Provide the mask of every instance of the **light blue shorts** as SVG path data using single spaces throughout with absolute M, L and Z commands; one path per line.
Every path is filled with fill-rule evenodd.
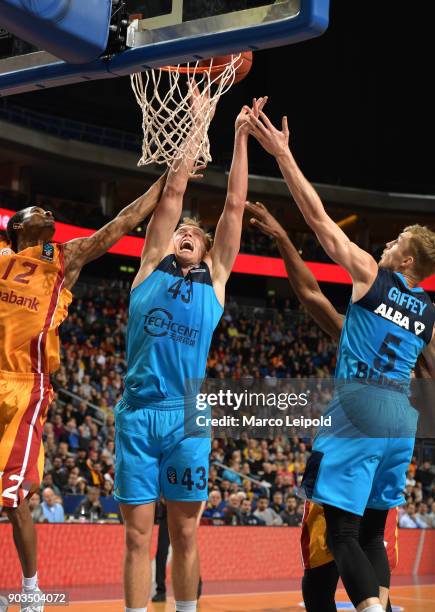
M 149 407 L 139 409 L 129 407 L 122 399 L 115 408 L 115 450 L 116 454 L 115 471 L 115 499 L 120 503 L 137 505 L 151 503 L 158 500 L 162 495 L 166 500 L 179 501 L 205 501 L 208 496 L 208 482 L 209 458 L 211 447 L 210 437 L 187 437 L 185 431 L 185 408 Z
M 301 488 L 302 495 L 316 503 L 330 505 L 362 516 L 366 507 L 381 510 L 393 508 L 404 503 L 403 491 L 406 483 L 406 475 L 413 453 L 418 414 L 404 394 L 359 385 L 349 387 L 335 396 L 324 416 L 331 416 L 332 425 L 329 430 L 325 427 L 319 432 L 314 442 L 312 454 L 308 460 Z

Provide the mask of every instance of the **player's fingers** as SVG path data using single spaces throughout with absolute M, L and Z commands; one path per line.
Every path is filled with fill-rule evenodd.
M 257 219 L 255 218 L 251 218 L 250 221 L 250 223 L 256 227 L 264 233 L 268 234 L 269 232 L 267 225 L 266 225 Z
M 257 202 L 254 203 L 248 202 L 247 205 L 248 210 L 254 214 L 257 218 L 262 218 L 263 216 L 264 211 L 264 207 L 261 203 Z
M 268 130 L 264 124 L 259 118 L 255 117 L 254 112 L 250 111 L 248 119 L 248 121 L 253 127 L 254 128 L 266 135 Z M 262 114 L 261 112 L 260 115 Z
M 256 98 L 254 98 L 252 103 L 252 107 L 250 110 L 251 114 L 252 112 L 255 117 L 258 117 L 259 114 L 257 101 Z
M 286 137 L 287 138 L 289 137 L 289 133 L 288 122 L 287 116 L 284 116 L 282 119 L 282 130 L 284 134 Z
M 259 210 L 255 203 L 247 202 L 245 203 L 245 207 L 250 213 L 255 215 L 256 217 L 258 214 Z
M 267 207 L 261 202 L 256 201 L 258 202 L 255 203 L 262 211 L 267 212 Z
M 250 114 L 246 122 L 248 127 L 248 131 L 253 134 L 257 138 L 261 138 L 259 137 L 265 138 L 268 132 L 263 124 L 254 118 Z
M 252 121 L 251 120 L 251 116 L 248 116 L 246 122 L 249 132 L 255 135 L 260 133 L 259 127 Z
M 261 145 L 263 145 L 264 139 L 259 131 L 252 127 L 248 125 L 248 133 L 254 137 Z
M 259 109 L 259 111 L 263 111 L 262 110 L 266 104 L 268 100 L 268 96 L 265 96 L 261 98 L 260 97 L 260 101 L 258 105 Z
M 274 129 L 274 127 L 272 123 L 267 116 L 263 111 L 260 111 L 260 118 L 269 129 Z

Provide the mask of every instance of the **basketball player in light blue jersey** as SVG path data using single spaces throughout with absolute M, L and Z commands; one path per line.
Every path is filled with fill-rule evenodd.
M 301 487 L 308 498 L 323 505 L 327 526 L 329 544 L 348 595 L 358 612 L 382 612 L 387 607 L 389 583 L 381 568 L 373 566 L 360 546 L 359 539 L 362 533 L 366 542 L 378 540 L 383 534 L 388 510 L 403 503 L 405 474 L 411 460 L 416 432 L 417 416 L 408 399 L 410 378 L 418 358 L 422 353 L 431 376 L 435 378 L 435 309 L 428 295 L 418 286 L 421 281 L 435 272 L 435 233 L 419 225 L 407 227 L 397 239 L 387 244 L 379 264 L 366 252 L 353 243 L 327 214 L 317 193 L 299 169 L 290 151 L 287 118 L 283 118 L 281 131 L 274 127 L 265 114 L 261 113 L 259 118 L 250 115 L 250 131 L 267 151 L 275 157 L 296 203 L 328 255 L 350 273 L 353 281 L 353 291 L 341 334 L 336 372 L 336 394 L 328 410 L 332 420 L 332 434 L 324 430 L 316 437 Z
M 240 247 L 242 221 L 248 186 L 247 121 L 250 109 L 244 106 L 236 121 L 234 151 L 225 205 L 216 229 L 214 243 L 194 220 L 186 218 L 179 224 L 191 165 L 183 160 L 176 169 L 169 172 L 163 193 L 148 227 L 139 271 L 132 285 L 127 336 L 127 355 L 128 367 L 123 398 L 116 408 L 116 456 L 115 497 L 120 503 L 126 529 L 126 548 L 124 583 L 127 611 L 144 612 L 150 593 L 150 569 L 149 550 L 153 524 L 155 503 L 161 494 L 166 500 L 170 538 L 173 551 L 172 581 L 177 612 L 194 612 L 196 608 L 199 568 L 196 533 L 202 502 L 207 499 L 208 470 L 210 447 L 210 437 L 188 437 L 185 432 L 185 384 L 188 379 L 203 380 L 211 338 L 223 312 L 226 284 Z M 267 100 L 254 100 L 252 112 L 257 115 Z

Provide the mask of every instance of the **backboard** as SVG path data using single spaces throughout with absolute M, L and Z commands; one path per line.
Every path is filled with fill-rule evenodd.
M 86 7 L 78 0 L 0 0 L 0 23 L 3 28 L 36 47 L 41 47 L 68 62 L 75 63 L 85 63 L 98 58 L 105 49 L 107 45 L 112 8 L 112 0 L 87 0 Z
M 223 54 L 287 45 L 321 35 L 328 26 L 329 10 L 329 0 L 112 0 L 112 30 L 114 16 L 124 15 L 126 50 L 109 50 L 93 62 L 82 64 L 74 64 L 62 61 L 47 51 L 49 44 L 43 50 L 0 59 L 0 95 L 7 95 L 92 80 L 120 76 L 170 64 L 184 63 Z M 0 29 L 2 25 L 2 17 L 0 12 Z

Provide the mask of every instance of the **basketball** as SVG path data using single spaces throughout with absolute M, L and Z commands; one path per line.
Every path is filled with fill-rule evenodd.
M 234 83 L 238 83 L 246 77 L 250 71 L 252 66 L 253 56 L 252 51 L 247 51 L 241 53 L 235 67 L 235 78 Z M 227 64 L 231 62 L 232 55 L 224 55 L 216 57 L 200 61 L 198 66 L 207 67 L 212 63 L 213 69 L 212 73 L 214 78 L 222 73 Z

